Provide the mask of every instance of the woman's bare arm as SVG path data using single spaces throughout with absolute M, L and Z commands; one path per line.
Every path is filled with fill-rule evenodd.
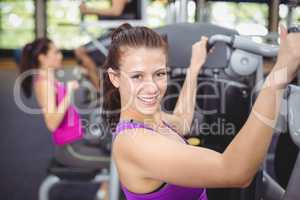
M 268 76 L 258 97 L 254 105 L 250 115 L 245 124 L 223 154 L 228 167 L 232 167 L 234 164 L 238 164 L 244 171 L 245 176 L 250 178 L 255 174 L 266 154 L 272 137 L 273 129 L 275 127 L 282 99 L 283 90 L 286 86 L 295 76 L 298 70 L 300 62 L 300 54 L 299 50 L 300 46 L 300 34 L 287 34 L 287 30 L 283 27 L 281 27 L 281 32 L 280 36 L 281 42 L 278 56 L 276 64 L 271 72 Z M 233 159 L 236 161 L 232 163 Z
M 71 103 L 72 90 L 71 87 L 78 87 L 76 86 L 72 86 L 72 84 L 71 84 L 65 96 L 58 106 L 56 104 L 56 97 L 55 92 L 54 83 L 50 83 L 46 80 L 40 80 L 36 82 L 35 86 L 35 90 L 38 102 L 42 110 L 44 116 L 45 122 L 49 130 L 52 132 L 59 126 L 63 119 L 67 110 Z
M 192 48 L 192 52 L 191 63 L 187 70 L 186 77 L 183 86 L 181 90 L 173 112 L 173 121 L 177 121 L 175 124 L 179 131 L 181 133 L 184 135 L 189 133 L 191 127 L 195 109 L 196 102 L 197 86 L 198 75 L 202 67 L 206 60 L 207 54 L 207 43 L 208 37 L 202 37 L 201 40 L 195 43 Z
M 87 7 L 83 4 L 80 5 L 80 9 L 81 13 L 86 14 L 96 15 L 103 16 L 120 16 L 123 12 L 124 9 L 127 2 L 127 0 L 112 0 L 112 5 L 110 8 L 104 9 L 99 9 L 95 8 Z
M 188 187 L 241 187 L 247 184 L 244 180 L 242 174 L 237 174 L 242 170 L 238 170 L 226 168 L 225 163 L 223 160 L 222 154 L 205 148 L 192 146 L 176 142 L 167 138 L 164 136 L 145 129 L 126 130 L 115 139 L 113 147 L 113 157 L 121 171 L 131 174 L 133 173 L 141 179 L 150 179 L 158 180 L 172 184 Z M 130 188 L 131 183 L 127 183 L 128 179 L 124 178 L 122 183 L 126 185 L 131 191 L 138 192 L 137 186 Z
M 272 137 L 272 127 L 270 127 L 262 121 L 252 112 L 246 123 L 223 154 L 200 147 L 195 147 L 174 142 L 163 136 L 144 129 L 137 129 L 136 132 L 129 130 L 116 138 L 113 151 L 117 161 L 121 159 L 130 164 L 136 166 L 136 173 L 140 174 L 141 178 L 149 178 L 187 187 L 242 187 L 247 186 L 258 169 L 266 153 Z M 269 88 L 265 88 L 260 94 L 254 106 L 255 111 L 273 119 L 276 117 L 278 111 L 275 109 L 277 104 L 276 99 L 281 97 L 282 93 L 276 94 L 276 90 Z

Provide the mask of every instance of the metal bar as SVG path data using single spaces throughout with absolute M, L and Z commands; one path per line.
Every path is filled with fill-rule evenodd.
M 187 15 L 188 17 L 187 12 L 187 8 L 188 0 L 180 0 L 180 21 L 178 22 L 183 22 L 181 23 L 187 22 Z
M 46 11 L 46 1 L 42 0 L 36 0 L 35 3 L 35 29 L 36 37 L 45 37 L 46 35 L 47 20 Z
M 207 1 L 205 0 L 197 0 L 196 9 L 196 21 L 199 22 L 207 22 L 208 17 L 207 16 Z
M 271 32 L 276 32 L 278 31 L 279 17 L 279 10 L 280 0 L 270 0 L 269 5 L 269 15 L 268 20 L 269 18 L 268 30 Z
M 116 167 L 114 162 L 112 158 L 111 158 L 110 175 L 109 193 L 109 199 L 112 200 L 119 200 L 119 192 L 120 188 L 118 175 Z

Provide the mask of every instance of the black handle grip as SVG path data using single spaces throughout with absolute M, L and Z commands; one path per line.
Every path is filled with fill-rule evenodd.
M 299 33 L 300 31 L 300 26 L 295 26 L 288 28 L 288 33 Z
M 214 45 L 215 44 L 209 44 L 211 43 L 207 42 L 207 52 L 209 52 L 212 48 Z

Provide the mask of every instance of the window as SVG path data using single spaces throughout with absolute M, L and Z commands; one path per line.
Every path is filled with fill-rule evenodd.
M 292 18 L 292 23 L 297 24 L 299 25 L 300 21 L 300 8 L 298 7 L 297 7 L 294 12 L 293 19 Z
M 266 35 L 268 32 L 267 28 L 268 24 L 268 5 L 263 3 L 241 3 L 215 2 L 208 5 L 211 7 L 211 22 L 215 24 L 219 25 L 238 30 L 239 33 L 243 35 Z
M 67 0 L 47 0 L 47 33 L 48 37 L 52 39 L 60 48 L 69 50 L 91 41 L 90 36 L 85 32 L 80 29 L 81 16 L 80 15 L 79 6 L 81 1 Z M 166 13 L 165 11 L 164 4 L 158 1 L 149 1 L 147 9 L 148 20 L 148 24 L 144 24 L 152 27 L 156 27 L 161 26 L 165 24 L 164 18 Z M 110 0 L 88 0 L 86 3 L 88 7 L 101 8 L 105 9 L 110 7 Z M 99 37 L 102 33 L 106 31 L 100 27 L 89 27 L 87 31 L 95 38 Z M 95 16 L 91 15 L 84 16 L 84 21 L 96 21 L 99 19 Z
M 34 4 L 33 0 L 0 0 L 0 47 L 2 49 L 10 49 L 19 48 L 23 46 L 28 42 L 32 41 L 35 37 L 34 22 Z
M 90 37 L 84 32 L 80 28 L 81 17 L 79 9 L 80 1 L 68 0 L 47 0 L 47 34 L 49 38 L 53 39 L 58 46 L 63 49 L 73 49 L 89 41 L 90 41 Z M 106 8 L 110 6 L 110 1 L 106 0 L 91 0 L 87 2 L 87 6 L 91 6 L 99 8 Z M 96 37 L 100 35 L 104 31 L 98 27 L 88 28 L 89 33 L 91 33 Z M 83 20 L 93 21 L 97 20 L 97 16 L 85 16 Z
M 287 5 L 281 4 L 280 7 L 279 14 L 281 21 L 281 23 L 286 24 L 288 20 L 288 15 L 289 9 Z M 300 8 L 298 7 L 294 8 L 293 9 L 293 10 L 290 21 L 292 26 L 295 25 L 299 25 L 300 21 Z

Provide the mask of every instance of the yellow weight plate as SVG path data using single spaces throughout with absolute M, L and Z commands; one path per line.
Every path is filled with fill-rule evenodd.
M 187 141 L 190 145 L 197 146 L 199 146 L 201 144 L 201 140 L 200 139 L 195 137 L 190 137 L 192 138 L 188 138 Z

